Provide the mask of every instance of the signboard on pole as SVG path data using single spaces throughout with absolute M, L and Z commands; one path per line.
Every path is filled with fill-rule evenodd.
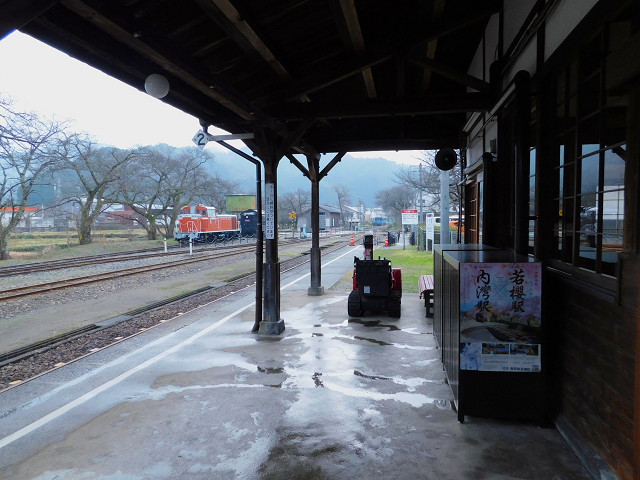
M 403 210 L 402 213 L 402 224 L 405 225 L 417 225 L 418 223 L 418 210 L 415 210 L 411 209 L 409 210 Z
M 435 221 L 435 217 L 433 213 L 428 213 L 426 216 L 425 220 L 426 238 L 427 240 L 431 240 L 433 246 L 434 241 Z

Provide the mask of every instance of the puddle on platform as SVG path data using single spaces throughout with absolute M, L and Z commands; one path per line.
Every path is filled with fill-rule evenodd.
M 368 342 L 376 344 L 382 346 L 393 346 L 393 344 L 389 343 L 379 340 L 357 336 L 355 336 L 351 338 L 353 338 L 357 340 L 367 341 Z
M 367 375 L 357 370 L 354 370 L 354 375 L 365 378 L 373 380 L 390 380 L 390 378 L 388 377 L 372 375 Z
M 375 401 L 393 400 L 408 404 L 415 408 L 418 408 L 428 404 L 434 404 L 443 400 L 420 394 L 408 392 L 382 393 L 370 390 L 360 388 L 341 385 L 332 382 L 330 383 L 325 381 L 323 386 L 331 390 L 345 395 L 350 397 L 367 399 Z
M 277 374 L 284 373 L 284 368 L 282 367 L 265 367 L 257 366 L 257 370 L 262 373 L 273 374 Z
M 370 320 L 370 321 L 354 318 L 350 318 L 348 321 L 349 324 L 353 323 L 360 324 L 367 327 L 379 327 L 386 328 L 390 331 L 401 331 L 401 329 L 395 325 L 389 324 L 381 324 L 379 320 Z

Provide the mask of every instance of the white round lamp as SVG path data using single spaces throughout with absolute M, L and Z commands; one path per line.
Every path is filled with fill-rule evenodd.
M 168 94 L 169 90 L 169 83 L 166 77 L 162 75 L 158 74 L 150 74 L 145 81 L 144 87 L 146 92 L 150 95 L 154 97 L 159 99 L 164 97 Z

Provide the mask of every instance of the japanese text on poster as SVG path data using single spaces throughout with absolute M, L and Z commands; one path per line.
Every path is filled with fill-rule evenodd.
M 470 263 L 461 265 L 460 290 L 460 369 L 467 370 L 513 372 L 540 372 L 541 366 L 541 268 L 539 263 L 517 263 L 513 264 L 495 263 Z

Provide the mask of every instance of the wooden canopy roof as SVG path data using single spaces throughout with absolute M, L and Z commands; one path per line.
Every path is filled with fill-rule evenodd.
M 147 75 L 160 72 L 170 81 L 170 93 L 162 100 L 212 125 L 231 133 L 248 133 L 264 128 L 283 138 L 296 138 L 290 153 L 459 148 L 459 135 L 467 112 L 487 110 L 490 106 L 489 83 L 466 74 L 488 19 L 499 10 L 500 0 L 211 0 L 0 0 L 0 39 L 16 28 L 142 91 Z

